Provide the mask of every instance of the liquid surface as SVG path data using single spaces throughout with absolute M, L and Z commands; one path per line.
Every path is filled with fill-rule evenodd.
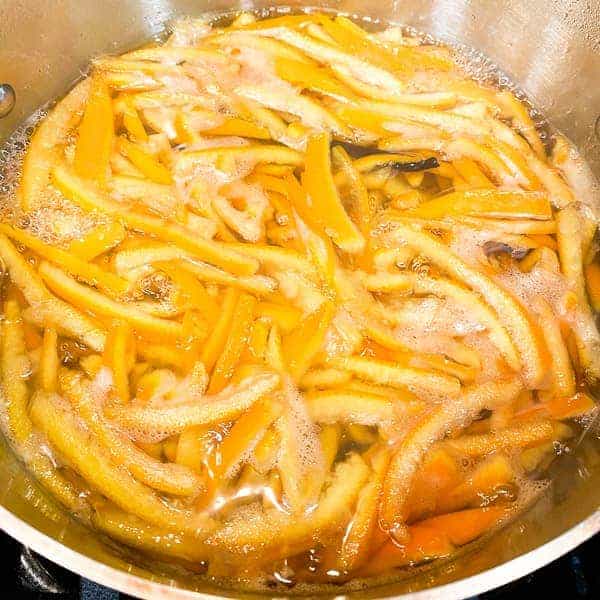
M 91 73 L 39 121 L 29 143 L 13 135 L 2 156 L 23 168 L 4 169 L 0 254 L 4 276 L 0 368 L 3 430 L 36 477 L 70 510 L 115 540 L 228 585 L 292 592 L 327 583 L 367 584 L 456 554 L 525 511 L 549 486 L 544 474 L 556 456 L 595 420 L 597 410 L 591 392 L 600 374 L 600 340 L 593 315 L 600 304 L 595 217 L 581 194 L 581 160 L 565 139 L 541 137 L 524 104 L 509 90 L 492 88 L 472 78 L 454 51 L 393 29 L 371 33 L 343 17 L 301 15 L 260 20 L 245 13 L 227 25 L 212 27 L 199 19 L 178 22 L 165 43 L 94 61 Z

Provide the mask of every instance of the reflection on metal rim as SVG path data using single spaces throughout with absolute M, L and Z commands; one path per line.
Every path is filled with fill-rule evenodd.
M 59 96 L 80 73 L 91 57 L 103 52 L 114 53 L 134 46 L 160 32 L 160 21 L 175 15 L 192 14 L 226 10 L 236 6 L 312 5 L 410 24 L 446 40 L 459 41 L 480 50 L 513 76 L 545 111 L 546 116 L 580 148 L 596 173 L 600 173 L 599 117 L 600 87 L 593 84 L 600 65 L 600 55 L 590 45 L 598 39 L 600 0 L 571 4 L 567 18 L 562 0 L 506 0 L 502 3 L 468 2 L 464 0 L 415 0 L 408 2 L 393 0 L 328 0 L 316 1 L 240 0 L 106 0 L 102 2 L 37 0 L 25 4 L 15 0 L 3 0 L 3 26 L 0 30 L 0 63 L 5 71 L 3 75 L 19 92 L 19 101 L 13 111 L 0 121 L 0 138 L 7 136 L 22 119 L 49 97 Z M 552 533 L 561 533 L 534 549 L 474 575 L 436 587 L 401 595 L 405 600 L 456 599 L 475 595 L 508 583 L 546 565 L 582 543 L 600 530 L 600 476 L 586 489 L 573 490 L 574 502 L 559 507 L 548 520 L 556 518 L 558 512 L 567 513 L 569 523 L 558 523 Z M 205 599 L 232 596 L 232 592 L 201 593 L 173 587 L 126 572 L 133 564 L 115 568 L 72 549 L 56 540 L 70 541 L 59 534 L 49 537 L 0 505 L 0 527 L 19 541 L 64 567 L 101 584 L 141 598 Z M 6 488 L 10 487 L 9 458 L 0 454 L 0 475 L 4 488 L 0 493 L 0 503 L 8 505 Z M 364 597 L 399 597 L 399 591 L 392 585 L 369 590 Z M 28 499 L 31 511 L 39 511 L 29 495 L 16 492 L 20 500 Z M 22 515 L 12 496 L 10 508 Z M 43 529 L 45 513 L 35 523 Z M 42 14 L 44 31 L 40 36 Z
M 63 567 L 104 586 L 145 599 L 168 598 L 178 600 L 190 600 L 213 599 L 218 596 L 172 587 L 136 576 L 108 566 L 70 549 L 26 524 L 4 508 L 0 507 L 0 524 L 4 531 L 28 547 Z M 506 584 L 541 568 L 577 547 L 600 531 L 600 509 L 589 517 L 563 534 L 535 549 L 503 564 L 473 576 L 449 584 L 401 595 L 402 600 L 458 600 L 485 592 Z

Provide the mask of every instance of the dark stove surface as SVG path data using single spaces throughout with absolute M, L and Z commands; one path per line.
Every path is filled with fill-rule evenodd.
M 127 600 L 131 597 L 93 583 L 62 568 L 22 546 L 7 535 L 0 532 L 0 555 L 2 562 L 0 573 L 3 582 L 1 598 L 24 600 Z M 471 600 L 491 600 L 518 599 L 534 594 L 544 597 L 569 599 L 590 598 L 600 599 L 600 570 L 598 566 L 598 556 L 600 556 L 600 533 L 570 553 L 536 572 L 501 588 L 472 598 Z

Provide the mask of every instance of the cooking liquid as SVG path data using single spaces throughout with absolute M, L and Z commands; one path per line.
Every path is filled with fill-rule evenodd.
M 182 561 L 183 565 L 227 586 L 295 593 L 332 583 L 359 587 L 400 577 L 435 558 L 448 558 L 448 552 L 425 554 L 386 572 L 369 571 L 369 560 L 354 571 L 345 571 L 335 556 L 353 526 L 350 518 L 345 527 L 303 546 L 302 552 L 285 554 L 268 563 L 254 563 L 255 548 L 248 548 L 248 561 L 241 557 L 235 565 L 217 553 L 208 560 Z M 0 183 L 2 220 L 26 227 L 29 232 L 48 243 L 65 245 L 107 221 L 103 216 L 81 210 L 57 195 L 32 215 L 21 214 L 15 195 L 22 160 L 31 134 L 46 113 L 41 109 L 5 142 L 1 150 Z M 595 438 L 596 409 L 568 423 L 574 434 L 564 441 L 554 441 L 536 458 L 529 450 L 529 467 L 503 483 L 450 510 L 503 505 L 508 513 L 496 526 L 502 526 L 528 507 L 549 488 L 544 472 L 555 456 L 572 452 L 591 468 L 598 460 Z M 318 473 L 324 469 L 322 451 L 327 434 L 339 438 L 332 462 L 338 465 L 353 453 L 364 455 L 379 445 L 398 443 L 413 421 L 409 418 L 396 431 L 382 435 L 375 426 L 352 423 L 332 426 L 313 424 L 295 387 L 291 385 L 283 400 L 286 428 L 294 432 L 290 444 L 299 444 L 296 454 L 298 472 Z M 237 462 L 226 484 L 220 487 L 206 509 L 216 520 L 233 524 L 257 519 L 265 509 L 286 515 L 291 509 L 281 490 L 281 473 L 277 468 L 278 457 L 273 457 L 267 477 L 260 475 L 255 453 L 251 450 Z M 412 322 L 397 324 L 397 335 L 407 347 L 430 353 L 444 352 L 434 344 L 425 349 L 428 332 L 465 339 L 482 357 L 483 370 L 478 377 L 483 380 L 506 375 L 505 368 L 497 365 L 497 351 L 484 337 L 478 324 L 452 302 L 432 296 L 429 303 L 419 302 L 407 309 Z M 89 518 L 89 506 L 102 506 L 105 500 L 98 492 L 86 489 L 85 481 L 70 470 L 48 444 L 35 437 L 32 442 L 34 454 L 40 449 L 86 493 L 80 513 L 83 518 Z M 218 460 L 219 446 L 231 430 L 232 423 L 226 423 L 197 432 L 206 450 L 201 472 L 210 474 Z M 513 85 L 502 74 L 497 74 L 478 53 L 468 52 L 457 61 L 475 78 L 485 83 L 493 82 L 513 91 Z M 458 230 L 454 250 L 468 263 L 476 263 L 484 243 L 496 235 L 487 231 L 475 240 L 468 229 Z M 327 343 L 337 347 L 353 343 L 350 330 L 357 326 L 350 300 L 347 314 L 342 311 L 335 314 L 334 331 Z M 139 447 L 149 452 L 158 450 L 161 460 L 171 463 L 177 451 L 178 436 L 168 437 L 148 435 Z M 533 280 L 517 269 L 498 274 L 498 278 L 527 305 L 531 299 L 527 293 Z M 561 276 L 553 279 L 538 280 L 536 291 L 559 303 L 567 287 Z M 89 351 L 65 337 L 59 347 L 62 364 L 75 365 Z M 474 458 L 456 456 L 457 480 L 467 481 L 488 457 Z M 486 412 L 471 424 L 465 423 L 462 433 L 476 434 L 494 430 L 495 426 Z M 377 526 L 373 534 L 380 548 L 390 534 L 401 548 L 408 542 L 404 531 L 385 533 Z M 359 352 L 361 356 L 395 360 L 376 343 L 365 343 Z M 436 513 L 430 506 L 418 507 L 419 498 L 411 498 L 414 507 L 413 524 Z M 444 191 L 431 174 L 427 174 L 418 188 L 434 194 Z M 542 140 L 549 149 L 552 143 L 540 113 L 532 110 Z M 165 534 L 164 539 L 154 538 L 152 556 L 160 549 L 179 542 L 170 534 Z M 522 453 L 508 448 L 491 456 L 505 456 L 508 461 L 523 461 Z M 375 150 L 346 145 L 353 157 Z M 316 494 L 303 510 L 309 515 L 319 506 Z M 182 508 L 188 506 L 188 500 L 170 498 L 169 502 Z M 411 264 L 412 272 L 421 272 L 422 265 L 413 256 Z M 347 267 L 355 262 L 346 255 L 338 255 Z M 281 287 L 296 285 L 282 277 L 278 280 Z M 456 544 L 454 552 L 463 552 L 471 546 Z M 14 286 L 7 284 L 4 291 L 14 295 Z M 29 375 L 24 374 L 32 390 L 34 385 Z M 578 389 L 590 391 L 581 380 Z M 426 260 L 425 272 L 430 268 Z

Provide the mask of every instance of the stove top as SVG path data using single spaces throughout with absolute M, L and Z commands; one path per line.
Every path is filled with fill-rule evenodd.
M 5 534 L 0 532 L 0 554 L 2 562 L 3 597 L 22 600 L 128 600 L 130 596 L 106 588 L 76 575 L 29 550 Z M 536 572 L 512 583 L 487 593 L 476 596 L 469 600 L 497 600 L 522 598 L 533 593 L 543 594 L 548 593 L 550 597 L 570 599 L 587 598 L 600 598 L 600 569 L 598 569 L 598 556 L 600 556 L 600 533 L 570 553 Z

